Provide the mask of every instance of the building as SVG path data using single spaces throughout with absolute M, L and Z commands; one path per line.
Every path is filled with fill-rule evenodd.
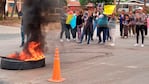
M 118 12 L 119 11 L 120 11 L 124 9 L 124 10 L 128 12 L 128 11 L 132 10 L 133 12 L 137 7 L 142 6 L 143 8 L 144 4 L 144 0 L 122 0 L 120 3 Z M 147 0 L 146 6 L 149 6 L 149 0 Z M 118 0 L 117 3 L 118 5 Z

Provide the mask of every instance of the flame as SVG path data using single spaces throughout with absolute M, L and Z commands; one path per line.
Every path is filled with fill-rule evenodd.
M 40 46 L 40 43 L 36 42 L 31 42 L 28 44 L 28 48 L 27 49 L 29 53 L 26 53 L 28 52 L 24 50 L 20 53 L 16 53 L 8 55 L 8 58 L 16 59 L 24 61 L 37 61 L 42 59 L 45 58 L 45 57 L 42 51 L 39 46 Z

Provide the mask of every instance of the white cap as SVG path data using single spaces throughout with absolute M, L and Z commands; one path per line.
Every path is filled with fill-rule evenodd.
M 139 10 L 140 10 L 144 9 L 141 7 L 136 8 Z

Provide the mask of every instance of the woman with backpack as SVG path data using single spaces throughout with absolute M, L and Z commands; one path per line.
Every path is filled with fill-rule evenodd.
M 104 14 L 101 14 L 98 19 L 97 24 L 98 32 L 99 36 L 98 34 L 99 38 L 98 44 L 99 43 L 101 43 L 102 42 L 101 37 L 101 32 L 103 32 L 103 44 L 105 44 L 107 35 L 108 25 L 108 16 Z

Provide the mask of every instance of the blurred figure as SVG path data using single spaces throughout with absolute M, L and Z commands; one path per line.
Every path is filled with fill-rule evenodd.
M 25 35 L 23 23 L 23 12 L 21 11 L 20 10 L 19 15 L 21 18 L 22 16 L 21 23 L 21 43 L 20 47 L 23 47 L 25 43 Z
M 108 25 L 110 33 L 111 38 L 111 42 L 112 41 L 110 45 L 113 46 L 115 46 L 115 40 L 116 26 L 116 19 L 117 21 L 115 14 L 113 13 L 110 17 Z
M 143 9 L 142 7 L 138 7 L 137 11 L 138 10 L 138 12 L 136 12 L 135 16 L 136 26 L 136 35 L 137 33 L 136 38 L 136 44 L 133 46 L 138 46 L 139 44 L 139 35 L 141 31 L 142 41 L 141 47 L 144 47 L 144 23 L 146 19 L 144 18 L 146 17 L 144 13 L 143 12 L 142 13 Z
M 77 16 L 76 11 L 73 11 L 73 15 L 71 21 L 70 20 L 71 31 L 72 37 L 74 41 L 76 40 L 76 36 L 77 28 L 76 29 L 77 25 L 76 26 L 77 22 L 76 24 L 77 20 Z
M 129 15 L 124 15 L 124 19 L 123 24 L 124 34 L 123 38 L 128 38 L 128 31 L 130 24 L 130 22 Z
M 66 38 L 69 43 L 70 39 L 70 33 L 71 27 L 70 23 L 73 17 L 73 11 L 69 10 L 68 10 L 66 22 Z
M 144 9 L 143 13 L 144 11 L 145 17 L 144 26 L 145 36 L 147 36 L 148 32 L 147 24 L 147 20 L 148 16 L 146 11 Z
M 23 47 L 25 42 L 25 36 L 23 23 L 23 19 L 22 17 L 21 24 L 21 43 L 20 47 Z
M 82 32 L 80 43 L 82 43 L 85 33 L 86 31 L 87 37 L 87 44 L 90 44 L 90 41 L 93 30 L 93 19 L 92 12 L 90 10 L 88 13 L 88 17 L 86 21 L 86 23 L 83 30 L 83 34 Z
M 63 38 L 62 40 L 63 37 L 63 34 L 64 32 L 66 37 L 66 24 L 67 12 L 67 7 L 63 7 L 63 10 L 61 12 L 61 27 L 60 38 L 60 42 L 63 42 Z
M 83 17 L 82 11 L 78 11 L 77 17 L 77 21 L 76 24 L 77 22 L 77 27 L 78 39 L 80 42 L 81 38 L 81 29 L 83 25 L 83 21 L 82 17 Z
M 108 19 L 107 15 L 103 14 L 101 14 L 98 19 L 97 24 L 98 30 L 97 28 L 98 32 L 99 36 L 98 34 L 99 39 L 98 43 L 100 44 L 100 43 L 105 44 L 107 35 L 108 25 Z M 101 36 L 101 32 L 103 32 L 103 43 L 102 43 Z
M 93 14 L 93 34 L 94 34 L 94 31 L 97 29 L 97 20 L 98 20 L 98 17 L 100 15 L 100 12 L 99 11 L 97 11 L 97 9 L 95 9 Z M 98 32 L 97 32 L 97 36 L 98 36 Z M 93 37 L 92 37 L 92 40 L 93 40 Z M 93 36 L 93 35 L 92 35 Z
M 119 16 L 120 28 L 120 36 L 123 37 L 123 24 L 125 12 L 125 10 L 122 10 L 120 16 Z
M 85 40 L 87 40 L 87 29 L 86 31 L 85 26 L 87 22 L 89 14 L 88 10 L 89 11 L 86 7 L 86 9 L 84 9 L 83 18 L 83 31 L 85 35 Z
M 135 17 L 132 11 L 130 11 L 129 14 L 130 23 L 129 30 L 129 34 L 131 37 L 131 32 L 132 30 L 132 34 L 134 37 L 136 32 L 135 27 Z

